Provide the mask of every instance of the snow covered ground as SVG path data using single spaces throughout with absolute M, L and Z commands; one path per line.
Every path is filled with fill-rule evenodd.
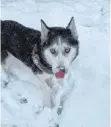
M 80 46 L 80 52 L 79 56 L 73 64 L 73 72 L 75 87 L 73 91 L 66 102 L 61 118 L 60 127 L 109 127 L 109 93 L 109 57 L 109 0 L 73 0 L 20 0 L 2 0 L 1 9 L 2 14 L 1 19 L 9 19 L 18 21 L 26 26 L 41 30 L 40 29 L 40 19 L 42 19 L 50 26 L 66 26 L 73 15 L 77 25 L 77 29 L 79 34 Z M 1 100 L 2 112 L 2 123 L 3 127 L 47 127 L 48 110 L 43 110 L 43 106 L 41 100 L 40 91 L 32 84 L 26 81 L 27 75 L 20 72 L 21 77 L 12 77 L 12 81 L 8 85 L 6 88 L 2 88 L 2 96 Z

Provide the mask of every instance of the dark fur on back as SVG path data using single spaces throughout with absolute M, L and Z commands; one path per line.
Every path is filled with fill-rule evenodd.
M 37 67 L 33 62 L 32 57 L 32 51 L 34 47 L 35 44 L 37 44 L 37 48 L 40 49 L 40 37 L 41 33 L 38 31 L 24 26 L 17 22 L 13 21 L 5 20 L 7 21 L 1 21 L 1 61 L 4 62 L 5 62 L 6 57 L 8 56 L 8 52 L 9 52 L 24 63 L 26 65 L 30 67 L 35 72 L 40 72 L 42 71 L 38 68 Z
M 54 41 L 52 40 L 56 40 L 57 37 L 60 36 L 69 44 L 73 46 L 77 46 L 78 47 L 78 40 L 74 39 L 72 35 L 70 30 L 66 28 L 58 27 L 50 27 L 49 30 L 47 38 L 47 42 L 46 42 L 42 44 L 41 41 L 41 32 L 37 30 L 36 30 L 26 27 L 19 23 L 15 21 L 7 20 L 3 21 L 1 21 L 1 58 L 2 62 L 5 62 L 5 60 L 8 56 L 8 52 L 10 53 L 25 64 L 27 66 L 31 68 L 33 72 L 38 73 L 36 72 L 42 73 L 42 69 L 41 71 L 34 63 L 32 59 L 32 53 L 35 45 L 35 43 L 37 48 L 35 53 L 39 56 L 39 60 L 42 65 L 43 66 L 45 70 L 50 70 L 48 71 L 52 72 L 52 66 L 48 64 L 45 60 L 43 53 L 43 51 L 46 47 L 51 45 Z M 77 48 L 77 52 L 76 57 L 78 54 L 78 50 L 79 48 Z

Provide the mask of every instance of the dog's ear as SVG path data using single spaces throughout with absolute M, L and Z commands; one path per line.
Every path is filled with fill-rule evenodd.
M 43 20 L 41 20 L 41 38 L 42 44 L 47 38 L 47 37 L 49 30 L 48 26 L 47 26 Z
M 70 30 L 72 34 L 75 39 L 78 39 L 78 35 L 75 22 L 74 19 L 74 17 L 72 17 L 67 27 L 66 28 Z

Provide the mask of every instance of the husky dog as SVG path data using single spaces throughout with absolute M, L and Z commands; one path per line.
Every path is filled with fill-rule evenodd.
M 62 106 L 68 92 L 68 87 L 66 88 L 64 84 L 64 83 L 68 78 L 70 68 L 72 63 L 78 55 L 79 51 L 79 45 L 78 36 L 75 24 L 74 18 L 72 17 L 67 27 L 66 28 L 60 27 L 48 27 L 42 19 L 41 22 L 41 32 L 24 26 L 17 22 L 8 20 L 2 21 L 1 22 L 1 62 L 3 69 L 4 67 L 4 72 L 8 72 L 9 75 L 10 73 L 8 70 L 13 64 L 12 69 L 15 65 L 15 61 L 11 59 L 14 58 L 17 62 L 20 61 L 23 65 L 23 66 L 30 70 L 30 75 L 33 75 L 34 79 L 39 78 L 41 82 L 39 85 L 43 93 L 44 106 L 51 108 L 56 114 L 59 110 L 61 105 Z M 54 127 L 59 125 L 54 125 Z M 11 62 L 8 61 L 11 60 Z

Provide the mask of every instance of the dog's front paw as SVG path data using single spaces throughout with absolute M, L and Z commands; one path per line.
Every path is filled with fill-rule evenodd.
M 54 120 L 55 119 L 50 119 L 48 125 L 48 127 L 59 127 L 59 123 L 58 125 Z

